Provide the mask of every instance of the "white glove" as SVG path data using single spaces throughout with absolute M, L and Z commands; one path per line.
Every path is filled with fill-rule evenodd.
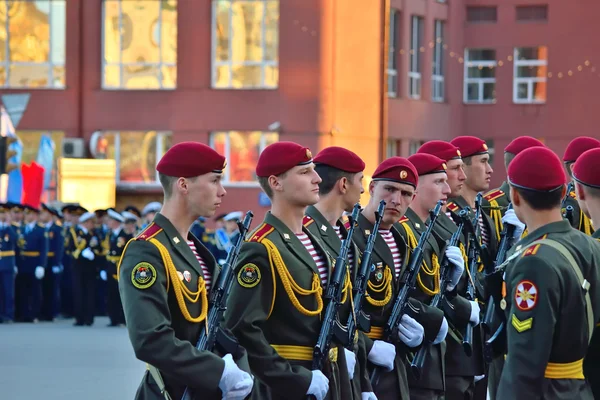
M 101 270 L 99 276 L 100 274 L 100 278 L 104 281 L 108 280 L 107 279 L 107 274 L 105 270 Z
M 474 383 L 476 383 L 481 380 L 485 378 L 485 375 L 477 375 L 479 376 L 475 376 L 474 379 Z
M 361 395 L 361 400 L 378 400 L 375 394 L 376 393 L 370 392 L 362 392 Z
M 520 240 L 522 233 L 524 232 L 525 226 L 518 218 L 514 210 L 512 209 L 508 209 L 502 219 L 502 223 L 512 225 L 516 228 L 513 235 L 513 240 L 517 241 Z
M 35 272 L 34 273 L 36 278 L 39 280 L 43 279 L 43 278 L 45 274 L 45 270 L 43 267 L 39 266 L 35 268 Z
M 52 272 L 55 274 L 59 274 L 61 272 L 60 270 L 60 266 L 53 266 L 52 268 Z
M 398 335 L 401 341 L 409 347 L 413 348 L 419 346 L 423 342 L 424 336 L 424 330 L 423 326 L 414 319 L 408 315 L 404 314 L 398 326 Z
M 15 275 L 18 274 L 18 270 L 17 266 L 14 266 L 14 273 Z
M 435 346 L 445 340 L 448 330 L 448 323 L 445 317 L 443 317 L 443 320 L 439 331 L 433 343 Z
M 356 364 L 356 357 L 354 353 L 354 352 L 348 350 L 348 349 L 344 348 L 344 352 L 345 354 L 347 367 L 348 371 L 349 379 L 352 380 L 354 375 L 354 372 Z
M 474 324 L 474 327 L 478 325 L 480 321 L 480 309 L 479 304 L 475 301 L 469 301 L 471 305 L 471 309 L 470 322 Z
M 233 400 L 242 400 L 252 392 L 253 380 L 250 374 L 240 369 L 234 362 L 231 354 L 227 354 L 223 358 L 225 365 L 219 384 L 219 388 L 222 392 L 223 396 L 222 399 Z
M 81 252 L 81 256 L 91 261 L 94 260 L 95 256 L 92 250 L 88 247 Z
M 311 395 L 315 396 L 317 400 L 323 400 L 327 394 L 329 387 L 329 379 L 319 370 L 312 370 L 312 377 L 310 385 L 306 395 Z
M 381 367 L 382 367 L 388 371 L 392 371 L 394 368 L 394 362 L 396 354 L 396 350 L 394 345 L 390 343 L 383 341 L 379 340 L 375 340 L 371 349 L 368 355 L 368 360 L 372 363 Z
M 445 289 L 449 291 L 455 290 L 454 289 L 460 280 L 465 268 L 464 264 L 464 260 L 461 252 L 459 248 L 455 246 L 448 246 L 446 249 L 445 254 L 448 259 L 454 267 L 451 271 L 450 276 L 450 281 Z

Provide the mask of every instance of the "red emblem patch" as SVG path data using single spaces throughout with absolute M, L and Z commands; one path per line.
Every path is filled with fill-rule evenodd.
M 524 311 L 528 311 L 534 308 L 537 302 L 538 295 L 538 291 L 536 286 L 532 282 L 524 280 L 518 283 L 515 293 L 515 303 L 518 309 Z

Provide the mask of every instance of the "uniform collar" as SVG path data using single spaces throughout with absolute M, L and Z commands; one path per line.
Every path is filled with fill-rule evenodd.
M 573 229 L 567 219 L 561 221 L 553 222 L 540 227 L 534 231 L 529 233 L 526 237 L 522 239 L 522 243 L 519 243 L 520 245 L 525 246 L 530 243 L 534 241 L 547 234 L 554 233 L 568 233 Z

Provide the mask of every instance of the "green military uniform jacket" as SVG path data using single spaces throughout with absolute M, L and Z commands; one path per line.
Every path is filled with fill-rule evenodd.
M 566 215 L 566 208 L 570 206 L 573 207 L 572 215 L 569 220 L 572 227 L 588 235 L 592 235 L 594 232 L 594 228 L 589 218 L 582 211 L 577 200 L 576 192 L 573 189 L 567 196 L 564 203 L 564 208 L 562 208 L 563 215 Z
M 600 332 L 597 325 L 586 355 L 584 362 L 584 374 L 587 380 L 590 384 L 593 392 L 594 398 L 600 398 Z M 600 248 L 600 228 L 593 233 L 592 238 L 596 239 L 599 243 Z
M 584 278 L 590 284 L 589 291 L 594 323 L 598 322 L 600 314 L 600 246 L 591 238 L 572 228 L 566 220 L 545 225 L 532 232 L 515 246 L 506 264 L 505 275 L 505 313 L 507 320 L 507 356 L 498 391 L 498 398 L 515 400 L 536 398 L 593 399 L 591 390 L 583 377 L 582 361 L 588 349 L 589 328 L 586 313 L 586 304 L 582 283 L 574 272 L 570 262 L 557 250 L 545 244 L 529 246 L 535 240 L 545 238 L 561 243 L 573 257 Z
M 371 330 L 366 341 L 366 351 L 369 355 L 374 340 L 382 340 L 383 330 L 390 316 L 395 299 L 403 284 L 400 280 L 407 265 L 408 246 L 396 226 L 392 226 L 390 230 L 394 237 L 402 258 L 402 271 L 397 279 L 395 275 L 393 256 L 387 244 L 381 235 L 377 233 L 371 260 L 376 269 L 371 273 L 367 290 L 368 296 L 363 307 L 365 313 L 371 317 Z M 408 380 L 406 370 L 406 357 L 409 350 L 400 340 L 395 339 L 396 351 L 395 369 L 390 372 L 382 372 L 379 383 L 374 389 L 379 400 L 394 399 L 409 399 Z M 431 307 L 411 298 L 410 303 L 415 314 L 411 315 L 424 327 L 425 341 L 433 342 L 439 332 L 443 318 L 443 314 L 439 309 Z M 367 240 L 373 229 L 373 225 L 362 213 L 357 221 L 359 225 L 354 234 L 354 241 L 361 251 L 365 250 Z
M 324 249 L 333 260 L 338 258 L 342 243 L 335 230 L 315 206 L 309 206 L 306 211 L 306 215 L 303 222 L 304 225 L 313 236 L 318 238 L 323 245 Z M 365 335 L 359 331 L 357 336 L 358 340 L 354 350 L 357 358 L 354 375 L 352 382 L 354 398 L 361 399 L 361 392 L 373 392 L 370 381 L 367 369 L 367 357 L 365 345 Z M 350 246 L 351 264 L 349 265 L 351 282 L 354 283 L 360 266 L 359 262 L 360 252 L 357 246 L 352 242 Z M 348 300 L 339 311 L 341 324 L 345 326 L 352 311 L 352 303 Z M 347 238 L 348 231 L 341 219 L 336 223 L 343 238 Z
M 250 365 L 253 373 L 260 381 L 254 390 L 258 391 L 261 399 L 305 399 L 312 379 L 312 354 L 321 329 L 322 296 L 323 291 L 317 266 L 311 255 L 293 232 L 275 216 L 268 212 L 262 224 L 249 236 L 249 240 L 242 246 L 236 268 L 237 278 L 232 287 L 225 316 L 226 324 L 248 351 Z M 330 359 L 325 364 L 323 372 L 329 379 L 330 389 L 327 398 L 337 400 L 352 398 L 352 391 L 348 376 L 344 353 L 342 347 L 334 347 L 330 353 Z M 322 245 L 305 227 L 304 229 L 316 250 L 326 263 L 328 271 L 328 280 L 331 276 L 332 262 Z
M 134 239 L 128 242 L 119 265 L 119 288 L 130 339 L 137 358 L 157 368 L 160 372 L 170 395 L 174 399 L 180 399 L 186 386 L 193 388 L 198 393 L 202 393 L 202 399 L 221 399 L 222 395 L 218 387 L 224 368 L 224 362 L 220 356 L 206 351 L 200 351 L 195 348 L 200 332 L 204 329 L 203 308 L 208 305 L 202 268 L 185 239 L 193 240 L 198 253 L 210 272 L 212 286 L 216 283 L 220 270 L 213 257 L 193 234 L 183 239 L 167 218 L 158 212 L 152 223 Z M 136 394 L 136 399 L 164 399 L 151 375 L 147 370 Z M 238 363 L 242 369 L 250 370 L 242 358 Z
M 510 186 L 505 180 L 499 188 L 491 190 L 483 195 L 482 206 L 482 210 L 491 218 L 494 224 L 498 242 L 500 239 L 499 234 L 502 232 L 503 228 L 502 218 L 507 210 L 510 203 Z

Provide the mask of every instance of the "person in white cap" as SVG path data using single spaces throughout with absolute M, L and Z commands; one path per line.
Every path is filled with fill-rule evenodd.
M 230 248 L 235 243 L 239 234 L 239 229 L 237 225 L 238 221 L 242 219 L 243 215 L 242 211 L 235 211 L 226 215 L 224 219 L 225 225 L 225 230 L 229 237 Z
M 107 223 L 109 228 L 108 239 L 108 253 L 106 257 L 106 270 L 99 271 L 101 279 L 107 281 L 107 313 L 110 320 L 109 327 L 125 326 L 125 317 L 123 311 L 119 292 L 118 283 L 117 266 L 126 243 L 133 237 L 133 232 L 127 234 L 122 227 L 126 220 L 124 216 L 120 214 L 110 207 L 107 211 L 108 220 Z
M 126 233 L 135 236 L 138 230 L 139 217 L 133 213 L 128 211 L 124 211 L 120 213 L 123 216 L 124 220 L 124 224 L 123 228 Z
M 75 302 L 75 326 L 92 325 L 94 321 L 95 307 L 95 283 L 99 268 L 98 262 L 95 254 L 102 251 L 102 245 L 97 234 L 94 229 L 95 220 L 96 216 L 94 212 L 85 212 L 79 219 L 79 224 L 73 228 L 72 233 L 74 236 L 70 242 L 71 248 L 71 254 L 73 258 L 73 271 L 74 277 L 73 286 Z
M 157 201 L 153 201 L 153 202 L 148 203 L 142 210 L 143 225 L 142 228 L 143 229 L 149 225 L 153 220 L 156 214 L 160 211 L 162 207 L 162 203 L 161 203 Z

